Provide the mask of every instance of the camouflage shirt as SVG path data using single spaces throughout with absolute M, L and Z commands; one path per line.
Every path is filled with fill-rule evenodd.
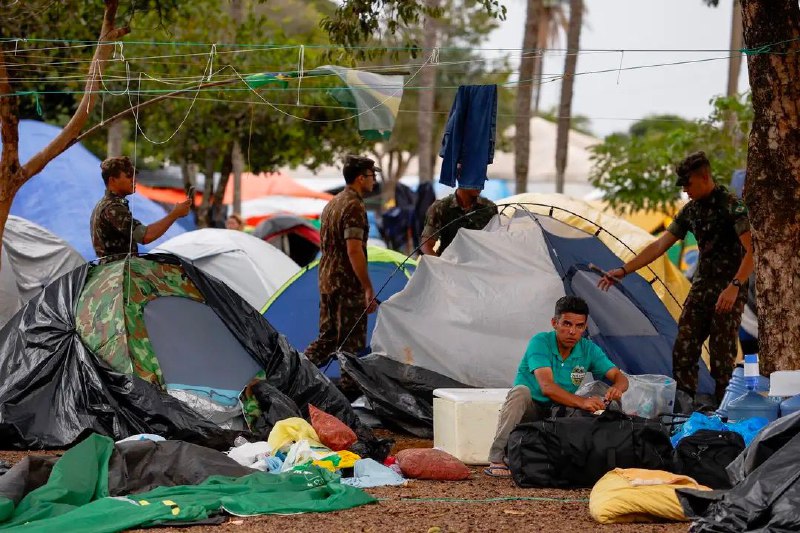
M 128 200 L 107 190 L 105 194 L 95 207 L 91 215 L 90 229 L 93 245 L 98 258 L 104 263 L 118 259 L 130 253 L 134 255 L 138 255 L 138 248 L 137 244 L 143 241 L 147 227 L 137 220 L 133 218 L 128 205 Z
M 708 197 L 698 200 L 692 200 L 684 206 L 667 229 L 671 233 L 679 239 L 684 239 L 688 231 L 692 232 L 697 240 L 699 252 L 698 266 L 693 281 L 693 288 L 703 286 L 713 287 L 720 290 L 732 280 L 739 268 L 745 252 L 738 236 L 750 231 L 746 208 L 743 202 L 722 186 L 717 186 Z
M 482 197 L 478 197 L 474 206 L 466 211 L 457 203 L 456 195 L 452 194 L 433 203 L 427 211 L 425 225 L 422 235 L 423 240 L 428 237 L 438 235 L 440 242 L 438 251 L 440 255 L 452 242 L 460 228 L 479 230 L 483 229 L 497 212 L 496 205 L 491 201 Z
M 325 207 L 321 216 L 321 257 L 319 265 L 319 286 L 321 294 L 341 293 L 354 295 L 363 293 L 363 288 L 354 271 L 347 252 L 347 239 L 354 239 L 362 241 L 365 257 L 369 228 L 365 206 L 362 198 L 351 186 L 346 188 L 335 196 Z

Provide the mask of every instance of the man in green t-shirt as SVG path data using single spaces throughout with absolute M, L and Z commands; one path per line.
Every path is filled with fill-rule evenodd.
M 628 379 L 609 359 L 601 348 L 583 336 L 587 324 L 589 311 L 587 303 L 581 298 L 574 296 L 564 296 L 557 301 L 554 316 L 551 320 L 554 331 L 538 333 L 532 338 L 520 363 L 513 387 L 508 394 L 502 407 L 495 437 L 489 456 L 490 465 L 484 472 L 493 477 L 511 477 L 505 458 L 507 442 L 511 431 L 522 421 L 535 421 L 546 418 L 554 404 L 585 410 L 591 413 L 605 409 L 607 402 L 619 400 L 628 387 Z M 603 399 L 596 397 L 579 397 L 574 394 L 583 381 L 588 371 L 597 378 L 604 377 L 613 383 Z

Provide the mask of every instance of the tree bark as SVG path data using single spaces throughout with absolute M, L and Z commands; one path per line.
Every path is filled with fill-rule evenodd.
M 738 83 L 741 69 L 742 57 L 741 51 L 743 43 L 742 12 L 740 0 L 733 0 L 732 13 L 730 48 L 730 54 L 726 96 L 730 98 L 738 96 Z M 729 133 L 733 134 L 738 131 L 738 125 L 736 122 L 736 114 L 730 111 L 725 121 L 725 126 Z
M 756 279 L 759 328 L 759 354 L 762 374 L 768 375 L 775 370 L 800 370 L 800 227 L 800 82 L 800 10 L 797 0 L 742 0 L 744 38 L 747 48 L 752 51 L 748 56 L 748 67 L 754 112 L 754 118 L 749 140 L 745 200 L 749 211 L 756 258 Z
M 529 166 L 530 142 L 531 100 L 534 74 L 534 68 L 537 54 L 536 47 L 538 30 L 537 17 L 541 0 L 527 0 L 525 28 L 522 46 L 523 50 L 521 58 L 516 98 L 514 150 L 515 150 L 515 191 L 517 195 L 527 191 L 527 186 Z
M 423 68 L 420 75 L 422 87 L 427 88 L 419 93 L 417 125 L 418 135 L 418 148 L 417 152 L 419 165 L 419 178 L 420 182 L 432 181 L 434 177 L 434 138 L 433 140 L 436 76 L 437 67 L 430 65 Z M 436 20 L 432 18 L 426 18 L 424 25 L 423 47 L 425 54 L 431 54 L 437 43 L 437 27 Z M 427 5 L 434 8 L 438 6 L 440 0 L 426 0 Z
M 583 0 L 570 0 L 570 15 L 567 39 L 567 53 L 565 58 L 564 75 L 561 85 L 561 91 L 557 127 L 556 154 L 556 193 L 564 193 L 565 171 L 567 162 L 569 138 L 575 77 L 582 25 L 583 5 Z
M 544 52 L 539 52 L 535 57 L 534 65 L 533 86 L 533 102 L 532 107 L 534 116 L 538 116 L 540 109 L 541 94 L 543 73 Z M 550 40 L 549 31 L 549 22 L 543 5 L 539 2 L 537 9 L 537 16 L 538 24 L 536 49 L 543 50 L 547 48 Z
M 114 157 L 122 155 L 122 151 L 123 139 L 125 131 L 125 124 L 121 121 L 116 121 L 109 125 L 107 132 L 107 157 Z
M 96 102 L 103 67 L 115 47 L 112 43 L 130 32 L 127 27 L 115 28 L 115 20 L 119 0 L 105 0 L 105 10 L 98 41 L 89 69 L 83 95 L 73 116 L 57 136 L 45 147 L 24 164 L 20 164 L 18 151 L 19 137 L 18 96 L 6 96 L 14 93 L 5 63 L 6 48 L 0 45 L 0 132 L 3 142 L 2 156 L 0 156 L 0 249 L 10 207 L 16 193 L 26 181 L 38 173 L 54 158 L 66 149 L 79 134 L 86 122 Z
M 233 143 L 231 156 L 233 176 L 234 180 L 233 187 L 233 204 L 232 208 L 234 213 L 241 213 L 242 205 L 242 197 L 241 193 L 242 189 L 242 174 L 244 171 L 245 164 L 244 157 L 239 140 L 237 138 Z

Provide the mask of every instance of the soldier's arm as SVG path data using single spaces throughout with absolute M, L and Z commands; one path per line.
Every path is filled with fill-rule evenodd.
M 434 249 L 434 246 L 438 239 L 438 232 L 441 228 L 440 226 L 437 207 L 438 205 L 438 201 L 430 206 L 426 214 L 425 225 L 421 237 L 422 243 L 419 250 L 425 255 L 438 255 Z
M 147 226 L 144 236 L 141 242 L 143 244 L 147 244 L 154 241 L 162 236 L 177 219 L 187 215 L 192 201 L 188 199 L 183 202 L 175 204 L 172 210 L 163 218 Z
M 132 215 L 128 207 L 122 203 L 112 202 L 102 210 L 101 217 L 113 227 L 121 234 L 125 236 L 129 235 L 132 240 L 138 243 L 141 243 L 147 229 L 142 223 L 132 217 Z
M 747 231 L 739 235 L 739 238 L 745 250 L 745 254 L 734 278 L 743 284 L 750 276 L 754 269 L 754 262 L 752 242 L 751 231 Z

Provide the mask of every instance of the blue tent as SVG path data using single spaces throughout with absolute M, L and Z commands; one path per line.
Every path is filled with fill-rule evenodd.
M 303 352 L 316 338 L 319 330 L 319 305 L 318 268 L 319 260 L 315 260 L 291 278 L 271 297 L 262 310 L 264 316 L 276 330 L 285 335 L 294 348 Z M 384 301 L 404 288 L 409 278 L 416 268 L 416 262 L 395 251 L 374 247 L 368 247 L 368 271 L 379 300 Z M 377 313 L 368 316 L 367 343 L 369 345 Z M 339 377 L 338 361 L 334 361 L 325 372 L 330 377 Z
M 96 258 L 89 231 L 90 217 L 95 204 L 103 195 L 105 189 L 100 170 L 100 160 L 80 144 L 76 144 L 54 159 L 37 175 L 30 179 L 18 192 L 11 207 L 11 214 L 22 217 L 44 227 L 67 242 L 88 260 Z M 24 120 L 20 122 L 20 161 L 25 162 L 42 149 L 61 131 L 58 127 L 36 121 Z M 130 207 L 135 217 L 147 225 L 165 216 L 165 210 L 154 202 L 138 194 L 129 196 Z M 146 246 L 139 246 L 143 252 L 186 231 L 177 224 L 171 227 L 162 238 Z

